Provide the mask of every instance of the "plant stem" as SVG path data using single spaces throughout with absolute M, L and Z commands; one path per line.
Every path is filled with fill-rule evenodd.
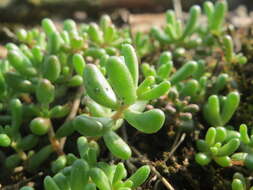
M 174 143 L 171 150 L 164 160 L 165 163 L 172 155 L 173 155 L 176 150 L 184 140 L 186 136 L 186 133 L 183 133 L 180 139 L 174 142 L 177 142 L 175 143 Z M 180 136 L 179 134 L 178 138 Z
M 0 189 L 3 190 L 10 190 L 19 189 L 23 186 L 27 184 L 27 183 L 32 181 L 33 180 L 37 178 L 39 178 L 43 176 L 43 172 L 38 172 L 40 173 L 36 174 L 33 176 L 29 178 L 20 180 L 20 181 L 15 184 L 11 184 L 4 187 L 1 186 L 1 183 L 0 185 Z
M 114 115 L 112 115 L 111 119 L 115 120 L 115 121 L 121 118 L 123 113 L 130 105 L 124 105 L 122 106 L 118 109 Z
M 55 134 L 55 133 L 52 126 L 49 128 L 48 134 L 49 138 L 49 140 L 55 152 L 57 152 L 58 155 L 64 155 L 64 153 L 60 146 L 60 143 L 58 139 L 56 139 Z
M 175 190 L 173 186 L 161 175 L 151 163 L 151 161 L 149 160 L 136 149 L 137 148 L 132 147 L 131 148 L 135 154 L 139 157 L 139 161 L 140 161 L 145 164 L 149 165 L 149 168 L 150 166 L 152 172 L 159 178 L 168 190 Z
M 78 90 L 74 100 L 72 104 L 72 107 L 70 112 L 68 116 L 65 121 L 65 123 L 73 119 L 74 119 L 74 118 L 76 115 L 78 111 L 80 105 L 82 94 L 83 96 L 84 91 L 84 87 L 82 85 Z M 63 151 L 64 147 L 67 137 L 64 137 L 60 139 L 60 147 Z

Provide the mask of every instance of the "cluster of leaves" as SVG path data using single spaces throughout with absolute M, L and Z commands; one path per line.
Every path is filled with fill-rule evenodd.
M 128 190 L 136 188 L 142 184 L 148 178 L 150 171 L 149 165 L 143 166 L 136 171 L 136 172 L 126 179 L 127 175 L 127 171 L 123 163 L 121 162 L 116 165 L 112 164 L 108 164 L 105 162 L 98 162 L 99 148 L 98 144 L 94 141 L 88 142 L 87 137 L 79 137 L 77 140 L 77 145 L 80 157 L 81 158 L 76 157 L 74 154 L 70 153 L 66 155 L 62 155 L 52 162 L 52 171 L 56 174 L 52 177 L 46 176 L 44 180 L 44 184 L 45 190 L 67 190 L 71 189 L 78 190 L 84 189 L 91 190 L 99 189 L 108 190 L 112 189 L 119 190 Z M 22 188 L 23 190 L 28 189 L 34 189 L 28 186 Z
M 250 181 L 249 179 L 244 177 L 241 173 L 238 172 L 234 174 L 232 184 L 232 190 L 248 190 L 246 189 L 252 190 L 253 188 L 251 185 L 250 187 Z
M 121 127 L 124 120 L 139 131 L 149 134 L 157 132 L 163 125 L 166 116 L 160 109 L 145 110 L 145 105 L 151 100 L 156 99 L 169 92 L 170 84 L 167 80 L 156 85 L 139 83 L 139 62 L 134 47 L 130 45 L 125 31 L 117 30 L 108 16 L 103 16 L 99 27 L 97 24 L 83 25 L 78 29 L 74 20 L 66 20 L 63 25 L 63 31 L 58 31 L 51 19 L 44 19 L 42 23 L 43 33 L 35 29 L 28 31 L 22 29 L 17 32 L 17 37 L 21 42 L 19 46 L 12 43 L 7 44 L 8 54 L 6 59 L 1 60 L 1 123 L 0 146 L 6 147 L 7 152 L 0 151 L 4 158 L 0 162 L 7 171 L 11 171 L 16 167 L 22 165 L 28 172 L 35 172 L 39 170 L 41 165 L 47 161 L 55 152 L 58 156 L 51 166 L 52 171 L 58 170 L 58 164 L 69 163 L 64 151 L 64 145 L 66 138 L 76 132 L 90 138 L 103 138 L 107 147 L 115 157 L 125 160 L 131 157 L 131 150 L 127 143 L 115 132 Z M 149 173 L 148 166 L 141 169 L 128 180 L 125 185 L 121 180 L 126 177 L 126 172 L 122 164 L 117 165 L 123 173 L 116 174 L 115 178 L 106 179 L 114 172 L 116 166 L 110 166 L 110 174 L 104 174 L 101 169 L 81 170 L 85 166 L 78 164 L 76 170 L 86 175 L 86 184 L 89 177 L 88 172 L 96 185 L 88 185 L 87 188 L 112 189 L 127 189 L 136 188 L 140 183 L 141 178 L 147 178 Z M 86 160 L 91 168 L 97 164 L 93 162 L 97 159 L 91 149 Z M 46 189 L 57 188 L 51 178 L 47 177 L 44 184 Z M 104 182 L 100 182 L 100 177 L 105 178 Z M 74 100 L 72 91 L 76 91 Z M 85 59 L 92 63 L 86 64 Z M 80 183 L 81 177 L 75 183 Z M 81 185 L 79 189 L 85 187 Z M 92 159 L 92 163 L 88 163 Z
M 197 139 L 196 146 L 198 151 L 195 155 L 196 162 L 202 166 L 209 164 L 213 160 L 222 167 L 228 167 L 236 164 L 246 166 L 249 170 L 253 170 L 253 136 L 249 137 L 247 126 L 242 124 L 238 132 L 228 124 L 239 106 L 240 100 L 240 95 L 237 89 L 232 75 L 227 69 L 237 65 L 243 65 L 248 61 L 242 54 L 234 51 L 232 37 L 228 35 L 224 23 L 228 3 L 219 0 L 215 5 L 207 0 L 203 7 L 207 21 L 207 25 L 201 25 L 198 20 L 201 15 L 201 7 L 196 5 L 190 9 L 188 19 L 185 24 L 178 18 L 173 10 L 167 10 L 166 15 L 166 26 L 162 28 L 152 28 L 149 34 L 138 33 L 134 35 L 127 29 L 118 29 L 111 21 L 110 16 L 104 15 L 100 20 L 99 25 L 95 23 L 77 25 L 73 20 L 65 20 L 62 28 L 58 29 L 50 19 L 42 19 L 42 29 L 20 30 L 16 33 L 18 44 L 10 43 L 6 44 L 8 54 L 6 58 L 0 60 L 0 147 L 0 165 L 3 170 L 2 177 L 8 175 L 18 166 L 22 166 L 26 172 L 34 173 L 41 170 L 43 163 L 51 162 L 51 171 L 46 171 L 48 175 L 44 180 L 44 189 L 49 190 L 68 189 L 77 190 L 81 189 L 120 190 L 136 189 L 148 178 L 150 171 L 149 166 L 143 166 L 128 178 L 124 164 L 120 162 L 114 165 L 99 161 L 99 146 L 96 140 L 102 139 L 110 153 L 117 159 L 128 160 L 132 155 L 131 147 L 116 131 L 126 123 L 142 133 L 149 134 L 157 133 L 166 123 L 171 123 L 177 134 L 199 130 L 196 126 L 201 123 L 197 118 L 202 113 L 205 120 L 205 140 Z M 64 149 L 65 143 L 79 135 L 77 146 L 80 158 Z M 240 190 L 248 187 L 243 177 L 236 173 L 232 183 L 233 189 Z M 214 59 L 215 64 L 210 63 L 210 56 Z M 151 61 L 145 58 L 153 54 Z M 23 190 L 33 189 L 30 187 L 22 187 Z M 157 56 L 157 49 L 161 51 Z M 216 57 L 212 55 L 221 53 Z

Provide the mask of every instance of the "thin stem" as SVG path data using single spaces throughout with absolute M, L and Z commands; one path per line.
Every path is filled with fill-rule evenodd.
M 7 36 L 13 40 L 17 40 L 17 38 L 15 34 L 16 33 L 14 33 L 8 28 L 7 27 L 3 27 L 2 30 L 5 34 Z
M 82 95 L 83 95 L 84 91 L 84 87 L 82 85 L 78 90 L 74 100 L 72 106 L 71 110 L 68 116 L 65 121 L 65 123 L 73 119 L 74 119 L 77 114 L 80 104 Z M 63 151 L 64 147 L 67 137 L 64 137 L 60 139 L 60 147 Z
M 171 148 L 169 152 L 171 152 L 178 142 L 181 135 L 180 131 L 179 133 L 177 133 L 173 143 L 171 146 Z
M 175 190 L 173 186 L 168 182 L 168 180 L 163 177 L 156 169 L 151 163 L 151 161 L 149 160 L 136 149 L 137 148 L 132 147 L 131 148 L 136 155 L 138 156 L 140 161 L 145 164 L 149 165 L 149 168 L 150 166 L 152 172 L 158 177 L 168 190 Z
M 11 190 L 18 189 L 27 183 L 33 180 L 42 176 L 43 176 L 43 172 L 38 172 L 40 173 L 36 174 L 33 176 L 29 178 L 20 180 L 20 181 L 15 184 L 8 185 L 4 187 L 1 186 L 1 183 L 0 185 L 0 189 L 3 190 Z
M 121 106 L 111 118 L 111 119 L 116 120 L 120 119 L 121 118 L 123 113 L 130 105 L 124 105 L 122 106 Z
M 128 142 L 128 138 L 125 125 L 123 123 L 123 126 L 121 128 L 122 136 L 125 142 Z
M 52 124 L 51 124 L 48 132 L 49 140 L 55 152 L 57 152 L 58 155 L 64 155 L 64 153 L 60 146 L 60 143 L 58 139 L 56 139 L 54 130 L 52 126 Z
M 183 133 L 181 137 L 177 143 L 176 143 L 174 147 L 173 145 L 173 147 L 164 161 L 165 162 L 170 158 L 181 144 L 184 140 L 186 136 L 186 133 Z

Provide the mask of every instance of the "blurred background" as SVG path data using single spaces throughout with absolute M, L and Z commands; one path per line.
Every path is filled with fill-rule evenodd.
M 164 12 L 168 9 L 175 9 L 178 16 L 183 19 L 187 18 L 187 12 L 192 5 L 197 4 L 202 5 L 205 0 L 0 0 L 0 51 L 6 42 L 15 40 L 15 31 L 19 28 L 30 28 L 34 26 L 39 26 L 42 19 L 46 17 L 51 18 L 56 24 L 61 25 L 62 21 L 67 18 L 73 18 L 77 23 L 81 23 L 94 21 L 98 21 L 99 17 L 105 13 L 110 15 L 114 23 L 118 26 L 129 26 L 133 32 L 138 31 L 149 31 L 150 27 L 155 26 L 163 26 L 165 22 Z M 230 23 L 237 27 L 250 26 L 253 24 L 253 0 L 227 0 L 229 5 L 230 13 L 227 17 Z M 214 2 L 218 0 L 210 0 Z
M 106 13 L 117 14 L 126 14 L 126 12 L 133 13 L 161 13 L 169 8 L 173 8 L 173 2 L 179 2 L 179 0 L 0 0 L 0 23 L 13 22 L 27 24 L 35 24 L 43 18 L 46 17 L 57 18 L 61 19 L 68 18 L 72 18 L 78 21 L 82 21 L 88 18 L 94 19 L 98 18 L 101 14 Z M 249 11 L 253 9 L 253 0 L 228 0 L 230 9 L 232 10 L 236 8 L 240 5 L 245 5 Z M 187 11 L 191 5 L 196 4 L 202 4 L 205 0 L 180 0 L 183 10 Z

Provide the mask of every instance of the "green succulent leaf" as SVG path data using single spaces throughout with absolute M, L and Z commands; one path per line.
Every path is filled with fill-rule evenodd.
M 126 160 L 130 158 L 132 153 L 130 147 L 124 142 L 122 138 L 118 136 L 115 132 L 111 131 L 108 131 L 103 137 L 104 140 L 107 147 L 113 155 L 119 158 Z
M 21 74 L 25 76 L 35 76 L 37 74 L 36 69 L 32 67 L 32 64 L 30 60 L 18 50 L 12 50 L 8 52 L 8 60 L 13 67 Z
M 75 130 L 73 126 L 73 122 L 72 121 L 68 121 L 66 122 L 58 128 L 55 135 L 57 139 L 58 138 L 65 137 L 71 135 L 73 133 L 74 133 Z
M 245 166 L 250 170 L 253 170 L 253 154 L 251 153 L 247 155 L 244 162 Z
M 225 53 L 225 57 L 226 61 L 231 63 L 233 60 L 234 55 L 234 51 L 233 42 L 231 36 L 227 35 L 225 35 L 223 39 Z
M 125 104 L 129 105 L 134 104 L 137 98 L 136 93 L 136 87 L 134 81 L 130 72 L 127 66 L 124 62 L 123 60 L 118 57 L 112 56 L 107 60 L 106 69 L 109 80 L 111 85 L 112 85 L 113 89 L 117 95 Z
M 53 173 L 57 173 L 58 172 L 66 166 L 67 162 L 67 160 L 66 155 L 63 155 L 59 156 L 56 160 L 51 163 L 51 168 Z
M 171 39 L 168 37 L 164 31 L 157 27 L 153 27 L 150 32 L 153 37 L 154 35 L 155 39 L 156 39 L 162 43 L 164 44 L 171 43 Z
M 159 109 L 152 109 L 154 110 L 147 111 L 142 113 L 140 112 L 128 110 L 124 112 L 124 119 L 125 119 L 135 128 L 140 131 L 144 133 L 148 133 L 149 134 L 157 132 L 159 130 L 160 130 L 163 125 L 165 120 L 165 116 L 163 112 Z
M 236 138 L 235 138 L 233 139 L 232 139 L 227 143 L 220 148 L 219 148 L 218 152 L 216 156 L 226 156 L 230 155 L 236 151 L 240 145 L 240 140 Z
M 102 44 L 104 40 L 103 37 L 102 32 L 99 27 L 96 23 L 91 23 L 88 29 L 88 33 L 90 38 L 92 38 L 90 39 L 96 43 L 101 44 Z
M 88 184 L 86 184 L 83 189 L 84 190 L 96 190 L 96 185 L 92 183 Z
M 74 54 L 72 60 L 74 68 L 77 74 L 81 75 L 82 77 L 84 69 L 86 64 L 84 59 L 82 55 L 77 53 L 75 54 Z
M 218 93 L 219 91 L 223 90 L 226 85 L 227 85 L 229 78 L 229 76 L 227 74 L 223 73 L 221 74 L 217 77 L 217 78 L 213 87 L 212 90 L 214 93 Z
M 117 174 L 115 174 L 116 168 L 118 166 L 114 165 L 111 165 L 105 162 L 98 162 L 96 165 L 96 166 L 104 171 L 108 178 L 111 183 L 112 184 L 113 184 L 113 180 L 115 175 Z M 120 161 L 119 165 L 121 163 Z
M 196 71 L 197 67 L 197 63 L 194 61 L 190 61 L 186 63 L 178 70 L 178 71 L 171 76 L 170 81 L 172 85 L 174 85 L 190 76 Z
M 197 149 L 201 152 L 208 152 L 209 150 L 209 146 L 206 142 L 205 140 L 200 139 L 199 138 L 196 142 Z
M 226 124 L 231 118 L 239 105 L 240 101 L 240 96 L 238 92 L 233 92 L 229 93 L 226 99 L 222 108 L 221 117 L 223 124 Z
M 51 81 L 52 82 L 54 82 L 59 78 L 61 70 L 61 65 L 57 56 L 53 55 L 52 55 L 48 57 L 47 57 L 43 64 L 43 77 Z
M 51 34 L 52 33 L 57 31 L 55 26 L 52 20 L 48 18 L 46 18 L 42 20 L 42 24 L 41 22 L 43 28 L 47 35 Z
M 44 147 L 40 149 L 40 150 L 30 157 L 28 161 L 27 166 L 28 171 L 32 171 L 31 172 L 36 170 L 42 163 L 46 161 L 47 158 L 48 160 L 48 158 L 53 152 L 54 151 L 51 145 L 48 145 Z
M 217 127 L 216 130 L 216 137 L 215 141 L 216 143 L 219 142 L 223 142 L 227 137 L 227 130 L 223 127 Z
M 72 32 L 77 32 L 77 27 L 75 21 L 71 19 L 68 19 L 64 21 L 63 24 L 63 28 L 65 31 Z
M 129 44 L 123 44 L 121 50 L 121 54 L 123 55 L 125 63 L 132 77 L 133 81 L 136 87 L 138 84 L 139 75 L 138 62 L 138 58 L 136 54 L 135 49 Z
M 23 138 L 18 142 L 17 147 L 22 150 L 24 151 L 29 150 L 36 146 L 38 144 L 39 140 L 39 138 L 35 135 L 31 134 L 29 135 L 28 135 Z
M 29 186 L 25 186 L 20 189 L 21 190 L 33 190 L 35 189 Z
M 68 81 L 67 85 L 70 87 L 75 87 L 83 85 L 83 77 L 79 75 L 75 75 Z
M 19 155 L 17 154 L 13 154 L 9 156 L 5 159 L 4 166 L 8 169 L 13 169 L 18 166 L 21 162 L 22 161 Z
M 232 164 L 231 160 L 229 156 L 224 156 L 220 157 L 215 157 L 214 159 L 216 163 L 222 167 L 228 167 L 232 165 Z
M 89 97 L 87 95 L 84 100 L 86 105 L 88 109 L 88 111 L 92 116 L 97 117 L 105 117 L 110 115 L 111 113 L 111 109 L 104 107 L 101 105 L 97 103 Z
M 6 147 L 10 146 L 11 142 L 11 140 L 9 136 L 5 134 L 0 134 L 0 146 L 2 147 Z
M 160 63 L 161 66 L 158 68 L 157 74 L 159 77 L 159 78 L 163 79 L 167 79 L 169 76 L 172 70 L 173 64 L 173 62 L 171 61 L 166 62 L 168 63 Z
M 120 164 L 117 164 L 114 174 L 113 180 L 112 182 L 113 184 L 123 179 L 127 176 L 127 172 L 125 167 L 123 163 L 118 163 Z
M 232 182 L 232 190 L 244 190 L 245 189 L 243 184 L 241 180 L 239 179 L 234 179 Z
M 188 20 L 185 28 L 182 35 L 182 39 L 183 39 L 187 36 L 192 34 L 192 33 L 195 29 L 197 25 L 197 20 L 200 15 L 201 11 L 201 8 L 197 5 L 195 5 L 191 7 L 190 12 L 189 18 Z
M 148 177 L 150 173 L 150 168 L 147 164 L 146 166 L 143 166 L 136 171 L 129 179 L 130 180 L 134 183 L 133 184 L 132 188 L 135 188 L 141 185 L 145 182 Z
M 145 92 L 138 96 L 139 99 L 142 100 L 151 100 L 159 98 L 159 97 L 168 93 L 171 86 L 169 81 L 164 81 L 162 82 L 151 89 Z
M 74 119 L 73 124 L 74 128 L 80 133 L 85 136 L 101 136 L 105 134 L 111 127 L 112 120 L 111 120 L 108 118 L 101 118 L 91 117 L 83 115 L 81 115 Z
M 60 189 L 56 183 L 53 179 L 52 177 L 48 176 L 46 176 L 44 180 L 44 186 L 45 190 L 60 190 Z
M 250 138 L 248 134 L 248 129 L 246 125 L 245 124 L 241 124 L 240 127 L 239 131 L 240 129 L 240 136 L 241 134 L 240 139 L 244 144 L 249 144 L 251 142 Z
M 137 93 L 138 97 L 142 95 L 140 94 L 143 94 L 151 89 L 151 85 L 155 83 L 155 78 L 153 76 L 149 76 L 147 77 L 146 77 L 144 81 L 141 83 L 137 89 Z
M 165 14 L 166 16 L 166 22 L 172 25 L 173 26 L 177 25 L 176 24 L 176 16 L 174 11 L 172 10 L 167 10 Z
M 206 14 L 208 19 L 208 23 L 211 23 L 212 16 L 214 11 L 214 6 L 212 2 L 210 1 L 205 1 L 203 5 L 205 14 Z
M 89 166 L 87 162 L 81 159 L 78 159 L 73 163 L 71 171 L 70 182 L 71 190 L 82 190 L 87 183 L 89 178 Z
M 59 52 L 62 45 L 63 41 L 59 33 L 57 32 L 54 32 L 50 33 L 48 37 L 47 50 L 49 53 L 50 54 L 55 54 Z
M 48 131 L 51 126 L 51 124 L 49 120 L 50 119 L 38 117 L 34 119 L 33 119 L 30 124 L 30 128 L 32 132 L 33 133 L 37 135 L 45 135 Z
M 220 1 L 222 2 L 217 2 L 215 5 L 215 6 L 211 19 L 212 22 L 210 24 L 210 30 L 216 32 L 220 32 L 221 28 L 222 25 L 225 17 L 225 15 L 227 11 L 227 2 L 225 1 Z
M 210 127 L 207 132 L 205 136 L 205 141 L 209 146 L 213 146 L 215 142 L 216 136 L 216 129 L 214 127 Z
M 87 64 L 85 68 L 83 78 L 84 76 L 84 82 L 85 88 L 89 96 L 90 97 L 95 101 L 100 104 L 106 107 L 112 108 L 116 108 L 118 107 L 118 103 L 117 98 L 115 94 L 110 85 L 99 69 L 98 70 L 97 66 L 91 64 Z
M 218 126 L 222 125 L 222 123 L 220 113 L 220 104 L 218 96 L 214 95 L 213 95 L 208 98 L 208 103 L 204 106 L 203 110 L 204 112 L 204 116 L 207 121 L 214 126 Z
M 60 118 L 66 116 L 70 111 L 70 107 L 67 103 L 67 105 L 62 105 L 64 106 L 59 105 L 55 106 L 51 109 L 50 108 L 49 114 L 50 118 Z
M 36 89 L 36 97 L 38 101 L 42 104 L 48 105 L 49 104 L 54 101 L 55 95 L 55 88 L 53 84 L 52 85 L 50 81 L 46 79 L 43 79 L 37 84 Z
M 109 180 L 106 175 L 103 171 L 104 170 L 102 170 L 98 168 L 92 168 L 89 173 L 90 173 L 90 176 L 94 183 L 95 183 L 99 190 L 111 190 L 111 185 Z
M 23 106 L 20 100 L 15 98 L 16 99 L 12 99 L 10 102 L 11 115 L 12 117 L 11 123 L 13 131 L 13 133 L 18 133 L 18 131 L 22 123 L 23 119 Z
M 57 173 L 53 178 L 53 179 L 57 185 L 61 190 L 71 190 L 67 177 L 65 176 L 61 173 Z
M 188 81 L 187 81 L 185 85 L 181 91 L 180 90 L 180 95 L 183 97 L 188 96 L 192 97 L 196 95 L 199 89 L 199 84 L 197 80 L 193 79 L 192 79 Z

